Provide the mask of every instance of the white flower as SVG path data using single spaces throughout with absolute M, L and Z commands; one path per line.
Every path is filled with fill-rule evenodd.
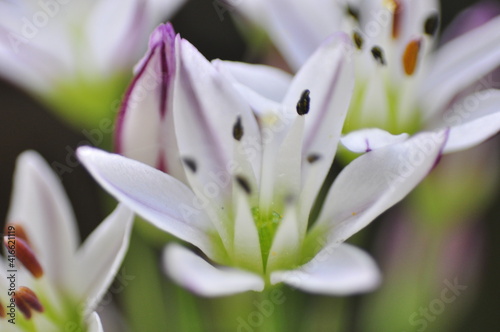
M 437 0 L 385 0 L 319 1 L 309 2 L 298 0 L 257 0 L 253 2 L 244 2 L 236 8 L 267 29 L 272 39 L 293 68 L 299 68 L 327 36 L 337 31 L 344 31 L 350 35 L 357 49 L 353 53 L 356 71 L 355 90 L 343 133 L 369 128 L 380 128 L 394 134 L 411 133 L 445 127 L 450 127 L 449 138 L 444 152 L 458 151 L 477 145 L 500 131 L 500 90 L 489 89 L 492 83 L 482 78 L 500 64 L 500 16 L 454 39 L 434 51 L 433 48 L 439 25 L 439 12 Z M 380 132 L 362 130 L 352 134 L 348 141 L 356 141 L 355 146 L 346 145 L 357 152 L 364 151 L 368 148 L 359 149 L 360 142 L 368 141 L 371 146 L 386 145 L 387 141 L 379 142 Z M 461 92 L 473 84 L 472 94 L 458 96 Z
M 346 167 L 339 175 L 331 188 L 318 218 L 309 224 L 311 208 L 333 161 L 353 87 L 353 69 L 345 54 L 349 47 L 347 35 L 339 34 L 326 41 L 310 58 L 289 85 L 285 76 L 281 82 L 259 80 L 268 75 L 269 67 L 255 67 L 249 84 L 260 85 L 269 97 L 281 97 L 279 104 L 243 88 L 238 92 L 231 77 L 236 74 L 240 65 L 217 61 L 210 63 L 188 42 L 176 37 L 174 46 L 176 59 L 172 103 L 172 108 L 178 154 L 183 162 L 186 183 L 152 167 L 134 160 L 88 147 L 78 149 L 79 158 L 98 182 L 111 194 L 156 226 L 199 248 L 207 258 L 197 255 L 183 246 L 172 244 L 165 249 L 164 261 L 167 273 L 179 283 L 194 292 L 206 296 L 226 295 L 250 290 L 261 291 L 267 286 L 283 282 L 306 291 L 342 295 L 371 290 L 379 284 L 379 273 L 372 259 L 361 250 L 343 242 L 405 196 L 429 171 L 436 161 L 446 138 L 446 134 L 421 134 L 403 142 L 365 154 Z M 151 104 L 154 110 L 144 110 L 144 117 L 158 118 L 158 102 Z M 240 93 L 247 93 L 252 102 L 250 107 Z M 151 98 L 161 98 L 161 94 L 153 92 Z M 147 134 L 152 129 L 148 126 L 141 129 Z
M 119 71 L 126 71 L 139 57 L 143 51 L 141 47 L 143 38 L 149 34 L 152 28 L 179 6 L 183 1 L 135 0 L 118 1 L 114 0 L 86 1 L 82 0 L 51 0 L 25 1 L 0 1 L 0 73 L 12 81 L 38 93 L 46 93 L 51 91 L 55 85 L 74 80 L 96 77 L 108 77 L 114 75 Z
M 75 219 L 68 200 L 58 179 L 42 158 L 34 152 L 29 151 L 22 154 L 18 159 L 14 181 L 14 189 L 3 240 L 7 248 L 5 259 L 0 261 L 0 302 L 4 314 L 0 310 L 0 327 L 2 331 L 102 331 L 99 317 L 93 310 L 113 280 L 128 247 L 128 242 L 133 216 L 132 212 L 123 206 L 118 207 L 87 239 L 82 246 L 78 249 L 78 237 Z M 8 307 L 13 297 L 16 302 L 16 308 Z

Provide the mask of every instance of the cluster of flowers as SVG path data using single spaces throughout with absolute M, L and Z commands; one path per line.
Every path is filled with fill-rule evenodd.
M 498 65 L 500 19 L 495 19 L 432 52 L 439 16 L 435 1 L 390 0 L 385 2 L 367 0 L 341 6 L 335 1 L 327 11 L 320 2 L 275 0 L 244 2 L 239 9 L 267 29 L 296 71 L 295 76 L 269 66 L 205 59 L 195 47 L 175 33 L 171 24 L 161 24 L 152 32 L 148 52 L 136 67 L 134 78 L 125 95 L 116 125 L 116 154 L 81 146 L 77 155 L 100 185 L 122 203 L 78 249 L 74 218 L 59 181 L 37 153 L 27 151 L 18 160 L 13 197 L 7 225 L 16 228 L 17 256 L 21 266 L 15 303 L 26 319 L 15 327 L 7 324 L 8 283 L 2 274 L 9 269 L 0 264 L 0 327 L 14 331 L 33 330 L 33 321 L 47 331 L 66 324 L 78 324 L 90 331 L 102 331 L 99 318 L 92 310 L 112 280 L 126 252 L 134 211 L 157 227 L 202 250 L 204 258 L 180 244 L 170 244 L 164 249 L 163 262 L 169 276 L 192 292 L 205 296 L 219 296 L 248 291 L 261 291 L 280 282 L 311 293 L 345 295 L 372 290 L 380 284 L 380 273 L 372 257 L 345 241 L 407 195 L 435 166 L 442 154 L 472 147 L 495 135 L 500 129 L 500 91 L 487 88 L 479 94 L 473 110 L 456 107 L 469 104 L 462 92 Z M 331 186 L 316 219 L 310 214 L 334 159 L 340 142 L 348 149 L 361 155 L 344 167 Z M 102 36 L 94 50 L 110 51 Z M 41 79 L 25 76 L 29 84 Z

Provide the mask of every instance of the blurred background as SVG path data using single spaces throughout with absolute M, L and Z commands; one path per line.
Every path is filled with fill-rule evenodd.
M 302 294 L 288 290 L 288 296 L 301 305 L 289 312 L 300 312 L 298 316 L 290 316 L 287 330 L 292 332 L 302 319 L 319 322 L 309 324 L 310 331 L 380 331 L 391 332 L 390 328 L 376 325 L 378 321 L 403 318 L 408 328 L 396 331 L 500 331 L 500 203 L 500 177 L 490 177 L 489 182 L 493 189 L 481 206 L 467 217 L 475 221 L 458 225 L 449 237 L 439 237 L 436 244 L 425 232 L 421 232 L 408 217 L 408 213 L 397 206 L 366 228 L 354 241 L 358 241 L 373 255 L 382 267 L 386 284 L 401 277 L 412 285 L 402 284 L 388 292 L 340 299 Z M 106 196 L 75 160 L 74 150 L 88 141 L 109 149 L 109 137 L 101 140 L 92 128 L 80 128 L 70 127 L 28 94 L 5 80 L 0 81 L 0 226 L 4 222 L 8 207 L 15 161 L 20 152 L 29 149 L 37 150 L 55 168 L 70 165 L 60 176 L 69 195 L 79 222 L 82 240 L 92 231 L 110 210 L 110 206 L 102 199 Z M 190 0 L 178 11 L 172 21 L 176 30 L 193 44 L 209 59 L 217 58 L 253 62 L 269 61 L 279 63 L 277 56 L 262 52 L 247 42 L 238 25 L 228 11 L 222 21 L 210 0 Z M 433 299 L 440 296 L 441 289 L 446 286 L 442 280 L 466 282 L 467 288 L 457 301 L 445 307 L 443 313 L 426 320 L 428 325 L 407 323 L 412 313 L 403 313 L 396 310 L 398 302 L 406 302 L 409 287 L 414 287 L 413 292 L 420 292 L 426 278 L 436 278 L 437 284 L 434 297 L 430 295 L 426 304 L 432 306 Z M 202 326 L 192 326 L 187 331 L 212 331 L 237 330 L 237 323 L 217 324 L 218 312 L 233 302 L 222 299 L 200 299 L 183 294 L 184 298 L 189 298 L 192 308 L 201 312 L 204 317 Z M 446 27 L 461 10 L 478 2 L 470 0 L 442 0 L 442 28 Z M 481 171 L 481 164 L 486 157 L 500 159 L 499 135 L 488 142 L 490 155 L 485 157 L 477 150 L 477 157 L 464 159 L 472 163 L 470 169 L 471 175 Z M 172 311 L 163 318 L 170 325 L 158 328 L 158 331 L 178 331 L 180 326 L 191 326 L 180 318 L 173 299 L 166 299 L 165 308 Z M 432 245 L 440 246 L 443 258 L 428 257 L 424 252 Z M 169 298 L 169 292 L 184 292 L 162 279 L 163 294 Z M 128 312 L 131 308 L 123 304 L 124 298 L 119 294 L 113 298 L 122 312 Z M 137 277 L 130 284 L 140 284 L 141 272 L 128 269 L 127 272 Z M 435 269 L 423 266 L 422 261 L 436 259 Z M 116 111 L 117 103 L 112 103 L 108 113 L 111 120 Z M 141 320 L 152 321 L 156 319 L 143 312 Z M 447 320 L 446 328 L 439 329 L 439 319 Z M 341 327 L 335 327 L 340 312 L 343 316 Z M 134 331 L 141 325 L 137 321 L 131 325 Z M 416 306 L 417 320 L 423 315 Z M 440 169 L 436 168 L 436 176 L 441 176 Z M 161 246 L 153 250 L 159 254 Z M 398 257 L 400 251 L 408 254 Z M 385 307 L 379 303 L 389 303 Z M 468 179 L 455 179 L 462 182 Z M 153 331 L 145 327 L 144 331 Z

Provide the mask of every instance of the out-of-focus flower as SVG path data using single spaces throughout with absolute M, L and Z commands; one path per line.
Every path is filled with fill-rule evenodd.
M 495 83 L 481 78 L 500 64 L 500 16 L 460 36 L 432 51 L 439 24 L 439 12 L 436 0 L 416 1 L 402 0 L 317 1 L 313 3 L 296 0 L 271 0 L 252 3 L 243 2 L 238 8 L 267 29 L 271 37 L 293 67 L 298 68 L 329 34 L 341 30 L 350 34 L 356 49 L 352 54 L 356 65 L 356 82 L 354 95 L 344 129 L 344 133 L 366 128 L 381 128 L 393 134 L 407 133 L 412 134 L 421 130 L 450 127 L 450 134 L 445 151 L 450 152 L 469 148 L 496 134 L 500 128 L 500 91 L 489 89 Z M 348 148 L 361 152 L 373 147 L 390 143 L 384 139 L 381 143 L 379 132 L 369 130 L 356 133 L 357 138 L 350 137 L 347 144 Z M 477 84 L 472 93 L 457 100 L 453 98 L 473 83 Z M 364 142 L 369 141 L 369 148 Z M 357 144 L 349 144 L 354 140 Z
M 483 225 L 470 222 L 475 220 L 462 220 L 460 225 L 453 224 L 435 225 L 440 227 L 429 228 L 409 210 L 401 209 L 380 228 L 375 253 L 381 260 L 380 264 L 386 278 L 384 284 L 375 292 L 367 296 L 361 307 L 357 328 L 361 331 L 456 331 L 467 311 L 475 305 L 474 301 L 479 289 L 482 266 L 484 265 L 484 248 L 485 239 Z M 385 319 L 381 317 L 388 312 L 396 313 L 392 319 Z
M 333 161 L 353 87 L 353 69 L 346 56 L 350 43 L 345 34 L 337 34 L 323 43 L 301 69 L 289 85 L 277 85 L 270 81 L 261 80 L 271 68 L 259 67 L 254 69 L 253 84 L 270 87 L 264 97 L 254 93 L 249 107 L 230 77 L 237 74 L 239 65 L 215 61 L 212 65 L 188 42 L 176 36 L 175 47 L 176 61 L 172 109 L 178 153 L 183 162 L 186 184 L 167 174 L 137 161 L 88 147 L 79 148 L 78 153 L 80 159 L 99 183 L 113 195 L 156 226 L 199 248 L 208 259 L 204 259 L 181 245 L 168 245 L 164 258 L 168 274 L 179 283 L 194 292 L 206 296 L 217 296 L 252 290 L 261 291 L 267 286 L 283 282 L 309 292 L 344 295 L 373 289 L 379 282 L 379 273 L 372 259 L 362 251 L 343 242 L 405 196 L 427 174 L 438 158 L 447 133 L 421 134 L 403 142 L 365 154 L 346 167 L 333 184 L 319 217 L 309 225 L 311 208 Z M 161 110 L 157 101 L 146 115 Z M 265 97 L 282 95 L 280 102 L 274 102 Z
M 128 0 L 124 1 L 110 0 L 89 1 L 81 0 L 51 0 L 29 1 L 0 1 L 0 74 L 14 83 L 30 91 L 64 115 L 68 121 L 78 124 L 94 124 L 96 116 L 99 121 L 103 115 L 116 105 L 112 102 L 119 98 L 129 76 L 129 70 L 144 52 L 145 38 L 156 25 L 176 10 L 183 0 Z
M 78 238 L 75 220 L 70 205 L 61 185 L 56 176 L 42 158 L 34 152 L 25 152 L 18 159 L 14 183 L 14 189 L 3 240 L 7 249 L 5 261 L 1 261 L 0 300 L 2 311 L 0 311 L 0 326 L 3 331 L 102 331 L 99 317 L 93 310 L 111 283 L 123 259 L 128 246 L 129 235 L 133 218 L 132 212 L 123 206 L 119 206 L 88 238 L 82 246 L 78 249 Z

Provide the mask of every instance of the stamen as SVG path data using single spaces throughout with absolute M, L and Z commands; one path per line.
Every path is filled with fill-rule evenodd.
M 319 160 L 320 158 L 321 160 L 321 155 L 313 153 L 311 154 L 307 157 L 307 161 L 312 164 L 313 163 Z
M 310 104 L 310 99 L 309 94 L 310 96 L 310 91 L 306 89 L 307 90 L 304 90 L 297 104 L 296 109 L 298 114 L 302 116 L 303 115 L 307 114 L 309 112 Z
M 439 25 L 439 14 L 437 13 L 432 13 L 426 20 L 424 24 L 424 33 L 431 36 L 434 36 L 438 29 Z
M 16 308 L 19 309 L 24 316 L 25 318 L 29 320 L 32 316 L 31 310 L 28 304 L 24 302 L 22 297 L 17 293 L 13 296 L 13 297 L 15 301 Z
M 346 8 L 346 13 L 353 18 L 358 22 L 360 21 L 360 13 L 358 8 L 354 7 L 350 4 L 348 4 Z
M 249 195 L 251 194 L 251 189 L 250 185 L 246 179 L 244 177 L 240 176 L 236 176 L 236 178 L 235 178 L 237 182 L 244 191 Z
M 28 244 L 31 245 L 28 237 L 26 232 L 25 231 L 23 226 L 19 224 L 13 223 L 8 223 L 10 224 L 6 224 L 4 234 L 10 235 L 12 237 L 14 236 L 23 240 Z
M 401 2 L 397 0 L 393 0 L 393 4 L 392 8 L 393 16 L 392 35 L 393 39 L 397 39 L 399 37 L 401 29 L 401 24 L 403 13 L 403 7 Z
M 359 33 L 360 32 L 354 31 L 352 37 L 355 44 L 357 48 L 361 50 L 363 45 L 364 41 L 362 37 Z
M 24 265 L 35 278 L 39 278 L 43 276 L 43 270 L 40 264 L 37 259 L 35 254 L 29 245 L 22 239 L 16 237 L 15 240 L 9 239 L 8 236 L 4 236 L 4 245 L 7 247 L 8 251 L 14 250 L 16 258 Z
M 183 163 L 192 171 L 190 172 L 196 173 L 197 168 L 197 164 L 196 163 L 193 159 L 189 158 L 183 158 Z
M 23 302 L 29 306 L 32 309 L 38 312 L 42 312 L 45 310 L 44 309 L 38 298 L 34 292 L 29 288 L 27 287 L 21 286 L 17 291 L 17 295 L 22 298 Z
M 385 65 L 386 63 L 383 51 L 379 46 L 376 46 L 371 49 L 371 51 L 372 55 L 377 62 L 381 65 Z
M 4 318 L 6 317 L 6 313 L 3 305 L 0 300 L 0 318 Z
M 417 62 L 420 49 L 421 45 L 421 40 L 419 39 L 415 39 L 417 40 L 412 40 L 407 46 L 403 55 L 402 62 L 403 60 L 403 66 L 406 74 L 409 76 L 413 75 L 417 66 Z
M 239 115 L 233 127 L 233 137 L 238 141 L 240 141 L 244 133 L 243 127 L 241 122 L 241 118 Z

